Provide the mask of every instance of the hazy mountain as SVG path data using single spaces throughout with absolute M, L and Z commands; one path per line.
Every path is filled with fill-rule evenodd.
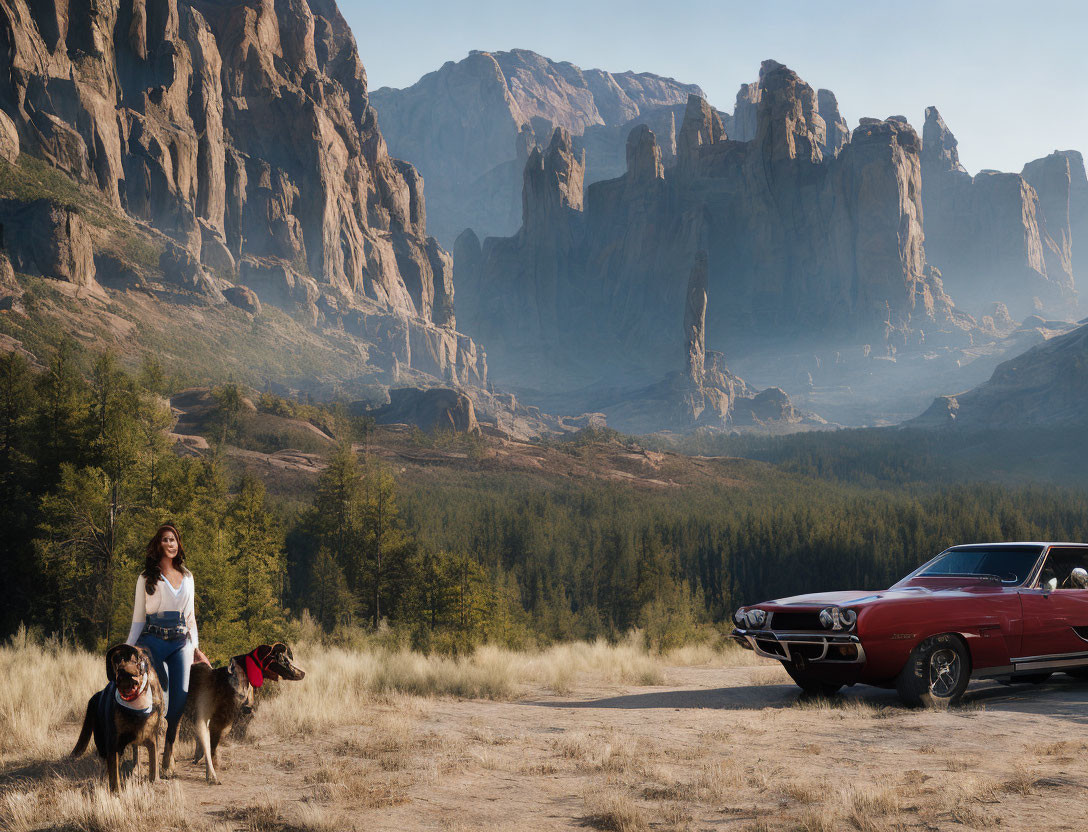
M 417 166 L 428 183 L 430 228 L 447 247 L 468 226 L 482 236 L 514 233 L 520 221 L 521 172 L 532 144 L 547 142 L 558 125 L 573 135 L 577 148 L 587 148 L 587 183 L 622 174 L 625 136 L 636 122 L 648 121 L 663 137 L 681 112 L 689 94 L 703 95 L 699 87 L 644 72 L 612 73 L 597 69 L 583 70 L 567 62 L 557 62 L 525 49 L 505 52 L 473 52 L 460 62 L 449 62 L 405 89 L 379 88 L 370 96 L 392 151 Z

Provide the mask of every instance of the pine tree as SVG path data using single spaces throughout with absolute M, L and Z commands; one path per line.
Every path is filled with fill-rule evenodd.
M 365 553 L 365 596 L 369 601 L 372 625 L 376 627 L 384 617 L 393 614 L 391 598 L 400 593 L 409 564 L 410 552 L 409 541 L 402 527 L 396 502 L 396 482 L 390 470 L 380 463 L 372 461 L 368 465 L 365 480 L 366 486 L 362 530 L 363 549 Z
M 350 623 L 354 602 L 341 568 L 328 548 L 321 546 L 311 560 L 308 581 L 309 590 L 306 597 L 306 605 L 312 615 L 328 632 L 340 624 Z
M 51 358 L 47 369 L 36 380 L 41 407 L 37 415 L 39 458 L 38 473 L 43 491 L 55 484 L 59 475 L 61 463 L 81 464 L 86 458 L 88 426 L 87 417 L 90 404 L 89 391 L 75 364 L 76 345 L 70 341 L 63 341 Z
M 164 463 L 169 461 L 171 443 L 167 433 L 173 423 L 174 419 L 169 407 L 156 395 L 145 392 L 139 395 L 135 416 L 136 426 L 141 443 L 139 454 L 146 473 L 146 487 L 143 498 L 150 509 L 156 508 L 157 493 Z
M 227 512 L 226 521 L 230 559 L 238 585 L 239 599 L 238 618 L 247 639 L 272 638 L 282 633 L 284 622 L 283 607 L 279 604 L 284 573 L 283 532 L 265 505 L 265 487 L 258 479 L 248 475 L 242 478 L 239 494 L 231 501 Z

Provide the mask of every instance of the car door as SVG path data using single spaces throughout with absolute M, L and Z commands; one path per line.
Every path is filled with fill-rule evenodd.
M 1024 630 L 1020 657 L 1029 658 L 1055 655 L 1057 661 L 1080 654 L 1088 658 L 1088 589 L 1080 586 L 1073 570 L 1079 568 L 1088 570 L 1088 547 L 1051 547 L 1046 556 L 1041 573 L 1034 587 L 1021 590 Z M 1052 580 L 1058 585 L 1054 588 L 1047 583 Z

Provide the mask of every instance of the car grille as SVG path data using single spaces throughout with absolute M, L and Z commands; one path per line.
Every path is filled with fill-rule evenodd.
M 771 617 L 770 628 L 776 631 L 783 631 L 787 632 L 812 630 L 819 631 L 824 631 L 824 627 L 820 624 L 818 612 L 812 611 L 800 612 L 774 611 Z

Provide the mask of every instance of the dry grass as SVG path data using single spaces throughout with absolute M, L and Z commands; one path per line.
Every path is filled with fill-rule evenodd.
M 105 669 L 102 659 L 84 651 L 78 651 L 53 642 L 39 643 L 28 637 L 23 628 L 8 643 L 0 647 L 0 734 L 0 764 L 19 759 L 55 759 L 70 751 L 76 738 L 69 733 L 56 730 L 63 724 L 82 720 L 88 698 L 105 685 Z M 42 697 L 41 692 L 42 679 L 49 679 L 50 696 Z
M 727 640 L 718 645 L 704 643 L 683 646 L 667 652 L 663 658 L 667 665 L 681 667 L 692 667 L 701 666 L 722 668 L 780 666 L 777 661 L 760 657 L 750 650 L 744 649 L 731 640 Z
M 646 814 L 632 799 L 619 790 L 605 786 L 592 786 L 586 790 L 583 797 L 586 815 L 585 823 L 594 828 L 611 832 L 646 832 L 651 828 Z
M 295 654 L 320 685 L 280 684 L 263 700 L 244 747 L 223 749 L 230 765 L 223 789 L 207 790 L 195 769 L 183 770 L 183 780 L 153 786 L 133 779 L 117 797 L 105 791 L 102 763 L 93 757 L 51 764 L 69 750 L 82 709 L 42 708 L 25 667 L 58 672 L 63 686 L 56 699 L 81 702 L 101 684 L 99 660 L 52 645 L 34 645 L 24 638 L 0 648 L 0 667 L 14 684 L 0 684 L 0 743 L 7 757 L 0 778 L 0 829 L 7 831 L 137 832 L 131 818 L 155 817 L 156 829 L 207 832 L 324 832 L 357 828 L 409 829 L 592 828 L 604 830 L 696 830 L 716 828 L 770 832 L 888 832 L 903 830 L 1016 828 L 1016 811 L 1067 819 L 1086 780 L 1075 765 L 1088 744 L 1076 739 L 1057 740 L 999 709 L 984 721 L 965 721 L 961 712 L 908 711 L 851 696 L 795 701 L 756 682 L 773 676 L 788 684 L 780 668 L 749 665 L 737 673 L 716 674 L 718 664 L 733 660 L 727 649 L 691 648 L 682 657 L 653 655 L 634 642 L 578 644 L 521 654 L 487 648 L 460 659 L 429 657 L 376 647 L 354 650 L 297 644 Z M 650 681 L 663 679 L 669 659 L 683 660 L 691 670 L 669 669 L 685 698 L 705 692 L 707 707 L 674 707 L 673 692 L 642 689 Z M 265 795 L 241 788 L 214 809 L 206 806 L 230 789 L 236 772 L 271 787 Z M 598 705 L 622 693 L 631 693 L 632 709 Z M 763 699 L 763 704 L 736 707 L 737 697 Z M 542 687 L 563 693 L 547 702 Z
M 323 680 L 323 697 L 315 700 L 304 686 L 281 685 L 277 695 L 262 703 L 262 718 L 271 732 L 286 735 L 311 733 L 345 722 L 364 722 L 375 703 L 396 703 L 396 696 L 420 699 L 437 696 L 502 700 L 516 699 L 538 686 L 565 695 L 584 684 L 657 686 L 665 683 L 664 667 L 668 657 L 652 654 L 641 646 L 641 638 L 636 634 L 619 644 L 578 642 L 553 646 L 541 651 L 521 653 L 492 646 L 481 647 L 468 657 L 453 658 L 377 648 L 352 650 L 300 643 L 294 650 L 304 668 Z M 721 660 L 744 659 L 746 651 L 728 646 L 715 653 Z M 418 700 L 415 707 L 426 708 Z
M 203 830 L 208 826 L 202 819 L 194 819 L 187 807 L 180 785 L 171 783 L 154 786 L 145 781 L 130 782 L 116 795 L 110 793 L 104 783 L 74 785 L 53 778 L 24 787 L 7 789 L 0 800 L 0 827 L 11 832 L 31 832 L 45 828 L 83 830 L 90 832 L 147 832 L 146 819 L 154 816 L 158 829 Z
M 648 772 L 650 764 L 660 756 L 660 751 L 643 737 L 615 731 L 598 733 L 571 731 L 553 741 L 552 746 L 555 752 L 560 758 L 573 761 L 579 770 L 586 772 L 602 771 L 620 774 L 643 774 Z
M 700 645 L 682 648 L 663 656 L 646 651 L 637 632 L 619 644 L 575 642 L 532 652 L 516 652 L 487 645 L 464 658 L 452 658 L 376 648 L 355 651 L 303 643 L 294 647 L 301 664 L 323 681 L 323 696 L 315 699 L 305 685 L 283 685 L 261 703 L 264 731 L 280 735 L 309 734 L 336 724 L 366 722 L 376 703 L 391 704 L 401 709 L 426 711 L 425 698 L 440 696 L 502 700 L 516 699 L 538 686 L 563 695 L 584 684 L 657 686 L 665 683 L 664 666 L 754 666 L 769 663 L 727 641 L 719 647 Z M 35 643 L 23 630 L 0 650 L 0 732 L 0 762 L 17 758 L 56 758 L 65 752 L 69 738 L 56 732 L 57 726 L 81 719 L 87 698 L 105 684 L 100 657 L 53 643 Z M 755 684 L 789 683 L 780 668 L 770 666 L 753 680 Z M 44 700 L 35 691 L 43 675 L 49 677 L 54 695 Z

